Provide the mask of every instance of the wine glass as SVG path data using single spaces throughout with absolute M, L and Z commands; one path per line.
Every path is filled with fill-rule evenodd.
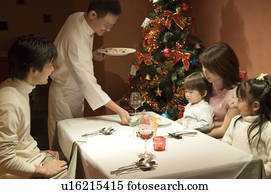
M 141 96 L 139 92 L 132 92 L 130 96 L 129 104 L 135 111 L 134 115 L 135 114 L 136 116 L 136 110 L 140 107 L 142 106 L 142 101 Z
M 140 124 L 139 126 L 138 124 L 138 129 L 137 134 L 140 138 L 144 140 L 144 153 L 139 154 L 139 157 L 142 158 L 148 158 L 153 157 L 153 154 L 152 153 L 148 153 L 147 150 L 147 140 L 149 140 L 154 134 L 154 129 L 152 124 Z

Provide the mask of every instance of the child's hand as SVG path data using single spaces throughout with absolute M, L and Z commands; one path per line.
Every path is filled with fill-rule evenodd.
M 175 121 L 178 122 L 180 124 L 182 124 L 182 118 L 179 119 Z

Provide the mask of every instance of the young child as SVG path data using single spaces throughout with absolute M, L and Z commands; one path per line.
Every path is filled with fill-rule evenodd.
M 238 104 L 238 108 L 241 114 L 233 118 L 222 140 L 222 141 L 227 143 L 239 149 L 257 156 L 263 160 L 267 178 L 271 178 L 271 76 L 267 76 L 263 74 L 257 78 L 241 82 L 237 89 Z
M 184 83 L 185 92 L 185 96 L 189 103 L 186 105 L 183 116 L 182 118 L 177 120 L 177 122 L 183 125 L 188 128 L 195 129 L 196 129 L 203 132 L 208 132 L 213 126 L 213 117 L 214 115 L 212 107 L 204 100 L 208 95 L 211 89 L 211 86 L 201 72 L 194 72 L 185 78 Z

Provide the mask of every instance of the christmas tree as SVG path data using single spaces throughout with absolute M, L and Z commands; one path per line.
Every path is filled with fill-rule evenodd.
M 198 57 L 202 50 L 201 41 L 195 36 L 194 29 L 194 22 L 191 16 L 191 5 L 189 0 L 148 0 L 153 4 L 154 10 L 147 19 L 146 17 L 142 25 L 143 39 L 141 51 L 136 53 L 137 57 L 136 63 L 132 65 L 129 80 L 129 86 L 130 90 L 125 98 L 120 103 L 122 107 L 129 110 L 129 97 L 131 92 L 135 91 L 139 91 L 144 101 L 143 106 L 141 110 L 153 111 L 171 119 L 175 120 L 182 117 L 183 110 L 187 102 L 184 96 L 183 80 L 188 75 L 195 71 L 200 71 L 200 66 L 198 62 Z

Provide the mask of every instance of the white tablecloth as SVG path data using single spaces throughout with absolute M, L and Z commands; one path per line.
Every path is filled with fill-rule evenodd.
M 120 179 L 125 178 L 236 178 L 243 170 L 252 159 L 252 155 L 243 152 L 218 140 L 199 132 L 196 136 L 185 136 L 181 139 L 167 138 L 166 143 L 166 150 L 161 152 L 157 152 L 153 150 L 152 139 L 148 140 L 147 145 L 147 150 L 151 152 L 155 155 L 155 159 L 158 165 L 155 170 L 149 171 L 138 171 L 133 173 L 116 176 L 110 174 L 110 171 L 117 169 L 121 166 L 130 164 L 138 160 L 138 153 L 144 152 L 144 141 L 135 136 L 135 129 L 128 126 L 121 125 L 118 115 L 108 115 L 104 116 L 92 117 L 85 118 L 69 119 L 58 122 L 58 138 L 59 144 L 66 158 L 70 158 L 73 141 L 86 141 L 80 147 L 80 154 L 86 178 L 116 178 Z M 82 134 L 97 130 L 110 125 L 117 131 L 109 136 L 102 135 L 81 137 Z M 157 135 L 162 135 L 166 136 L 167 132 L 183 128 L 177 122 L 171 121 L 171 125 L 159 126 L 158 128 Z

